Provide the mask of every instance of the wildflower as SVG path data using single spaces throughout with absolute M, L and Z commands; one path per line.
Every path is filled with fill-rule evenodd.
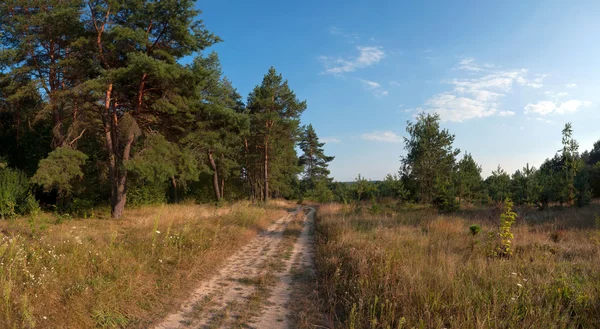
M 158 230 L 155 231 L 157 232 L 155 233 L 160 234 L 160 231 Z
M 42 317 L 44 318 L 42 319 L 47 320 L 47 317 L 45 316 Z
M 159 262 L 162 263 L 162 259 L 159 259 Z

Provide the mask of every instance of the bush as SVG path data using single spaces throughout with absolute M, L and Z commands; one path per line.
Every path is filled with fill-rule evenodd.
M 445 213 L 454 212 L 460 209 L 460 205 L 458 201 L 455 196 L 450 193 L 440 193 L 432 202 L 435 207 L 441 212 Z
M 69 147 L 60 147 L 51 152 L 46 159 L 41 160 L 37 171 L 32 178 L 32 182 L 42 187 L 46 193 L 55 190 L 58 192 L 59 201 L 63 207 L 68 198 L 73 194 L 75 182 L 83 178 L 83 173 L 81 168 L 89 157 L 80 151 L 72 149 Z
M 29 190 L 29 182 L 27 176 L 21 171 L 9 168 L 0 169 L 0 218 L 4 219 L 16 215 L 18 207 L 23 205 Z

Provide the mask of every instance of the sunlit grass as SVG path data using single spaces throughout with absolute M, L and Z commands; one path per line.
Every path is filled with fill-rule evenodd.
M 600 210 L 597 204 L 585 209 L 568 209 L 543 212 L 522 208 L 515 211 L 522 213 L 514 227 L 513 257 L 489 258 L 488 232 L 497 232 L 499 217 L 494 209 L 473 209 L 456 215 L 442 216 L 426 209 L 415 211 L 399 211 L 392 215 L 373 215 L 366 211 L 357 212 L 339 205 L 321 206 L 318 215 L 318 233 L 317 264 L 322 285 L 322 294 L 330 312 L 342 328 L 588 328 L 600 327 L 600 248 L 597 242 L 598 230 L 594 225 L 594 214 Z M 473 224 L 481 225 L 482 231 L 474 236 L 468 228 Z M 562 231 L 559 241 L 553 237 L 557 229 Z
M 152 321 L 160 318 L 169 310 L 177 307 L 197 282 L 211 272 L 230 255 L 255 236 L 257 232 L 285 213 L 289 206 L 279 202 L 263 209 L 244 203 L 220 208 L 190 204 L 144 207 L 127 211 L 123 219 L 118 221 L 97 218 L 64 220 L 56 225 L 57 218 L 49 214 L 41 214 L 32 224 L 26 218 L 0 223 L 0 328 L 146 328 Z

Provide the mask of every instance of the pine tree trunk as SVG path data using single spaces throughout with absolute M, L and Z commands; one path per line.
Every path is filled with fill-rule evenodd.
M 120 218 L 122 215 L 126 204 L 127 196 L 127 169 L 125 169 L 125 164 L 129 161 L 131 149 L 134 139 L 134 133 L 130 131 L 128 138 L 124 147 L 123 152 L 119 166 L 116 171 L 118 178 L 115 183 L 118 184 L 115 186 L 116 196 L 112 209 L 112 218 Z
M 269 190 L 268 171 L 268 164 L 269 159 L 268 154 L 268 148 L 269 144 L 268 139 L 265 141 L 264 160 L 264 201 L 266 204 L 269 200 Z
M 224 197 L 224 188 L 225 182 L 224 178 L 221 178 L 221 199 L 225 198 Z
M 210 164 L 213 171 L 213 184 L 216 201 L 219 202 L 221 197 L 221 194 L 219 188 L 219 180 L 217 168 L 216 164 L 214 160 L 212 151 L 208 151 L 207 153 Z
M 175 176 L 171 176 L 171 179 L 173 187 L 173 192 L 174 202 L 177 203 L 179 202 L 178 195 L 177 186 L 177 182 L 175 178 Z

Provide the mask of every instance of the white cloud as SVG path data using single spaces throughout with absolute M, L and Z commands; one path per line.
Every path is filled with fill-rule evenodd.
M 319 58 L 325 67 L 324 73 L 337 74 L 352 72 L 358 69 L 371 66 L 381 61 L 386 55 L 382 48 L 383 47 L 371 46 L 361 46 L 357 47 L 359 53 L 358 56 L 346 59 L 340 58 L 333 58 L 326 56 L 322 56 Z
M 591 106 L 591 102 L 587 101 L 574 100 L 570 100 L 562 103 L 551 101 L 540 101 L 536 103 L 530 103 L 525 106 L 525 113 L 528 114 L 532 113 L 544 116 L 552 113 L 561 114 L 576 112 L 579 108 Z
M 374 95 L 379 97 L 383 96 L 387 96 L 389 94 L 388 91 L 381 88 L 381 84 L 376 82 L 363 79 L 359 79 L 363 85 L 366 89 L 372 91 Z
M 480 118 L 490 116 L 496 113 L 496 108 L 483 101 L 466 97 L 461 97 L 448 93 L 443 93 L 434 96 L 426 101 L 425 105 L 428 109 L 427 111 L 437 112 L 443 120 L 459 122 L 474 118 Z
M 475 60 L 472 58 L 466 58 L 462 60 L 459 63 L 457 68 L 471 71 L 481 71 L 484 69 L 479 66 L 480 65 L 475 64 Z
M 559 92 L 549 91 L 545 91 L 544 94 L 552 98 L 559 98 L 563 97 L 568 96 L 568 92 Z
M 500 116 L 514 116 L 515 114 L 515 112 L 511 111 L 501 111 L 497 114 Z
M 577 87 L 577 84 L 575 83 L 572 83 L 564 85 L 567 87 L 565 88 L 573 88 Z
M 539 102 L 534 104 L 530 103 L 526 105 L 524 109 L 525 109 L 525 114 L 534 113 L 542 115 L 546 115 L 555 111 L 557 107 L 555 103 L 552 101 L 541 101 Z
M 380 84 L 376 82 L 363 79 L 359 79 L 365 86 L 366 88 L 371 89 L 380 88 L 381 86 Z
M 323 143 L 341 143 L 341 140 L 337 138 L 333 137 L 323 137 L 319 140 Z
M 443 120 L 459 122 L 471 119 L 487 117 L 493 115 L 508 116 L 516 114 L 511 111 L 499 111 L 500 102 L 512 89 L 516 84 L 533 88 L 541 88 L 545 75 L 534 75 L 534 79 L 528 79 L 526 69 L 508 70 L 502 70 L 491 64 L 478 65 L 473 58 L 465 58 L 458 63 L 457 69 L 471 71 L 475 78 L 468 78 L 454 79 L 448 82 L 453 86 L 453 90 L 435 95 L 425 102 L 424 106 L 421 110 L 427 112 L 437 112 Z
M 401 86 L 401 84 L 395 81 L 392 81 L 388 83 L 392 86 L 397 86 L 395 87 Z
M 365 133 L 361 135 L 361 138 L 365 140 L 375 141 L 386 142 L 394 143 L 398 143 L 402 142 L 402 138 L 396 134 L 391 131 L 374 131 L 376 132 L 369 133 Z

